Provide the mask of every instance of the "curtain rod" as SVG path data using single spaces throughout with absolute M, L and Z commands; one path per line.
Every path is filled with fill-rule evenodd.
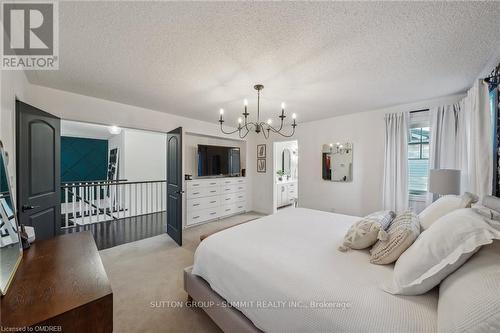
M 410 113 L 416 113 L 429 111 L 429 109 L 422 109 L 418 110 L 410 111 Z

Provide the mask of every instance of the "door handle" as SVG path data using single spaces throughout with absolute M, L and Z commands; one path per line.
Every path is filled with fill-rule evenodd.
M 23 212 L 35 209 L 41 207 L 39 206 L 23 205 L 22 208 L 22 212 Z
M 175 192 L 178 194 L 183 194 L 184 192 L 184 190 L 180 190 L 180 191 Z M 198 192 L 196 193 L 192 193 L 195 194 L 200 194 Z

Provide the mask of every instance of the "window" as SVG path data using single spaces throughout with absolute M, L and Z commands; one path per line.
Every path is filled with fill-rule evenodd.
M 422 111 L 411 115 L 410 120 L 410 126 L 408 148 L 408 158 L 409 176 L 408 185 L 410 195 L 422 195 L 427 192 L 429 165 L 429 147 L 430 131 L 428 115 L 428 111 Z

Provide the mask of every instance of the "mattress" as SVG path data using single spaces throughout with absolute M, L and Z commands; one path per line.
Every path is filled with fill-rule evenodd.
M 201 243 L 196 251 L 192 273 L 201 277 L 210 284 L 211 288 L 250 319 L 256 327 L 266 332 L 436 332 L 438 293 L 434 290 L 419 296 L 396 296 L 384 292 L 379 286 L 391 278 L 393 265 L 370 265 L 368 251 L 355 251 L 341 252 L 337 250 L 348 227 L 360 218 L 300 208 L 291 209 L 225 230 L 210 236 Z

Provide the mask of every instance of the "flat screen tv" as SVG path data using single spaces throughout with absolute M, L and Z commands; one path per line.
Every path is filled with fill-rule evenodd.
M 198 145 L 198 177 L 207 176 L 240 176 L 240 148 L 236 147 L 202 145 Z

